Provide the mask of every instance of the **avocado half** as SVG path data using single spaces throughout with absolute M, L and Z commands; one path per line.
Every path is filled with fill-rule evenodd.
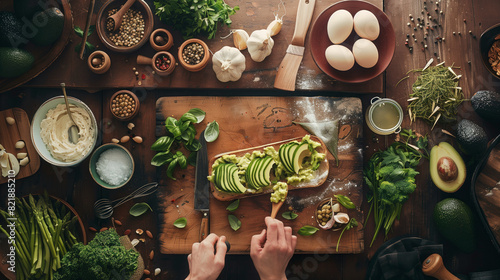
M 450 193 L 456 192 L 464 184 L 466 177 L 466 167 L 464 162 L 459 153 L 447 142 L 442 142 L 432 148 L 430 154 L 430 173 L 433 183 L 440 189 L 445 192 Z

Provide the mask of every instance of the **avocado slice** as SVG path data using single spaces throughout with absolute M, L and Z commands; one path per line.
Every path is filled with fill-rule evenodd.
M 231 180 L 232 183 L 234 192 L 240 193 L 244 193 L 246 190 L 246 189 L 241 182 L 238 175 L 238 167 L 234 164 L 232 164 L 229 168 L 229 173 L 231 177 L 232 181 Z
M 262 168 L 262 172 L 260 173 L 262 181 L 264 185 L 265 186 L 269 186 L 271 183 L 271 179 L 270 181 L 271 175 L 271 170 L 275 163 L 272 157 L 268 156 L 263 159 L 262 160 L 262 165 L 261 163 Z
M 61 36 L 63 30 L 64 24 L 64 15 L 58 8 L 54 7 L 40 12 L 35 13 L 32 20 L 34 25 L 38 27 L 38 31 L 32 39 L 33 43 L 39 46 L 47 46 L 52 44 L 56 42 Z
M 289 142 L 280 146 L 279 153 L 279 157 L 286 171 L 291 173 L 294 171 L 293 170 L 290 163 L 291 162 L 289 157 L 290 151 L 297 143 L 293 142 Z
M 254 175 L 256 167 L 257 164 L 258 166 L 259 158 L 254 158 L 249 164 L 246 170 L 245 175 L 246 180 L 249 187 L 256 189 L 257 189 L 256 182 L 254 181 L 255 177 Z
M 430 154 L 430 160 L 429 162 L 431 179 L 436 186 L 443 191 L 449 193 L 456 192 L 464 184 L 466 177 L 466 167 L 464 162 L 459 153 L 447 142 L 442 142 L 432 148 Z
M 214 170 L 215 182 L 216 188 L 221 191 L 225 192 L 238 193 L 242 193 L 246 191 L 246 189 L 241 182 L 238 175 L 238 168 L 235 164 L 226 163 L 218 165 Z
M 303 143 L 299 145 L 298 145 L 296 149 L 294 151 L 292 158 L 293 168 L 293 170 L 297 175 L 302 167 L 302 164 L 305 157 L 307 157 L 311 155 L 311 153 L 309 149 L 309 144 L 307 143 Z
M 496 92 L 487 90 L 482 90 L 477 92 L 472 96 L 471 100 L 471 104 L 475 111 L 479 115 L 483 118 L 488 121 L 500 121 L 500 94 Z
M 436 204 L 433 214 L 433 220 L 439 233 L 441 233 L 444 237 L 461 250 L 467 253 L 470 253 L 475 250 L 476 246 L 474 216 L 469 206 L 462 201 L 454 198 L 446 198 Z
M 483 128 L 471 121 L 466 119 L 462 119 L 458 124 L 457 133 L 457 140 L 465 153 L 471 155 L 480 155 L 486 150 L 488 141 L 487 135 Z
M 254 158 L 250 163 L 246 171 L 245 176 L 248 186 L 255 189 L 259 189 L 270 185 L 271 184 L 270 180 L 270 176 L 271 170 L 274 164 L 274 160 L 269 156 L 262 158 Z

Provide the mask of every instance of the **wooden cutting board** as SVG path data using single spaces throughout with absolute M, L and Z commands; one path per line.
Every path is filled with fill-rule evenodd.
M 203 97 L 163 97 L 157 100 L 157 137 L 165 135 L 164 120 L 169 116 L 179 118 L 191 108 L 200 108 L 206 112 L 206 119 L 200 124 L 196 125 L 198 133 L 204 129 L 207 123 L 216 120 L 220 126 L 220 135 L 216 141 L 208 144 L 208 157 L 211 158 L 220 153 L 262 145 L 296 137 L 304 136 L 307 132 L 291 121 L 306 122 L 340 120 L 339 139 L 339 166 L 336 166 L 334 158 L 329 152 L 327 156 L 330 167 L 329 176 L 324 184 L 315 188 L 290 191 L 287 199 L 277 217 L 293 229 L 294 235 L 304 225 L 317 226 L 314 216 L 315 207 L 322 200 L 337 194 L 348 195 L 358 207 L 348 214 L 360 222 L 359 226 L 344 233 L 338 251 L 334 251 L 341 231 L 326 231 L 322 230 L 311 236 L 299 236 L 295 253 L 360 253 L 364 250 L 363 233 L 363 214 L 359 209 L 363 199 L 362 180 L 363 161 L 362 156 L 362 126 L 363 122 L 361 101 L 357 98 L 303 97 Z M 159 242 L 162 254 L 183 254 L 190 253 L 192 244 L 198 240 L 201 218 L 201 214 L 194 210 L 194 167 L 190 166 L 186 169 L 175 171 L 176 181 L 167 179 L 165 167 L 158 168 L 158 179 L 161 186 L 159 190 Z M 212 197 L 210 201 L 210 231 L 219 235 L 225 235 L 231 244 L 231 254 L 249 254 L 251 236 L 260 233 L 265 226 L 264 218 L 270 215 L 271 205 L 268 194 L 256 197 L 241 199 L 239 207 L 233 214 L 238 217 L 242 224 L 238 231 L 233 231 L 229 225 L 227 206 L 231 203 L 219 201 Z M 297 219 L 289 221 L 282 218 L 281 214 L 291 208 L 299 215 Z M 181 217 L 187 217 L 187 226 L 183 229 L 174 228 L 174 221 Z
M 32 175 L 37 172 L 40 166 L 40 158 L 33 145 L 31 140 L 30 129 L 30 122 L 26 112 L 19 108 L 12 108 L 4 111 L 0 111 L 0 143 L 6 150 L 6 152 L 16 155 L 22 152 L 27 153 L 30 161 L 26 166 L 20 168 L 20 171 L 14 179 L 21 179 Z M 25 148 L 17 150 L 15 147 L 16 142 L 21 140 L 25 142 Z M 7 124 L 6 119 L 8 117 L 13 117 L 16 121 L 14 125 Z M 8 178 L 0 177 L 0 184 L 8 182 Z

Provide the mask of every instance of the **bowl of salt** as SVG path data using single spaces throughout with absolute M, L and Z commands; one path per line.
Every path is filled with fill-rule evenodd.
M 122 146 L 114 143 L 108 143 L 97 148 L 92 155 L 89 164 L 89 169 L 92 177 L 96 183 L 105 188 L 110 189 L 117 189 L 123 186 L 129 182 L 133 175 L 135 166 L 133 158 L 129 151 Z

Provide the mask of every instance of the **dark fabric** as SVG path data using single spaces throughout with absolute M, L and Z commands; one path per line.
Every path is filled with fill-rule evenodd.
M 473 280 L 496 280 L 500 279 L 500 269 L 496 270 L 481 272 L 475 272 L 470 274 L 470 279 Z
M 422 272 L 421 267 L 422 262 L 430 255 L 434 253 L 443 255 L 443 248 L 441 244 L 436 244 L 430 241 L 416 237 L 400 237 L 388 241 L 380 247 L 373 258 L 371 259 L 366 279 L 375 280 L 425 280 L 434 278 L 425 276 Z

